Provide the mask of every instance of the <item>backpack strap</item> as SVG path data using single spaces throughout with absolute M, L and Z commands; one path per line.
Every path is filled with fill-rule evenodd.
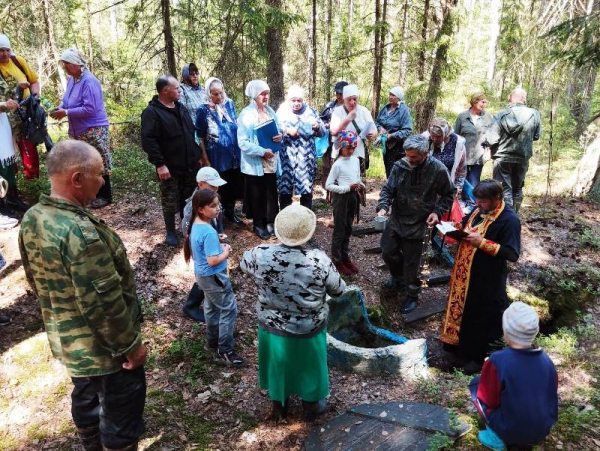
M 28 82 L 29 82 L 29 77 L 28 79 L 27 73 L 19 61 L 16 55 L 11 54 L 10 57 L 10 58 L 15 65 L 25 76 Z

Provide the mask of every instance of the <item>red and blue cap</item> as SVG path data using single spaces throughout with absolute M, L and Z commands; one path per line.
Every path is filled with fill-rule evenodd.
M 341 130 L 337 135 L 339 148 L 347 147 L 347 146 L 355 148 L 358 146 L 358 137 L 355 131 L 349 130 Z

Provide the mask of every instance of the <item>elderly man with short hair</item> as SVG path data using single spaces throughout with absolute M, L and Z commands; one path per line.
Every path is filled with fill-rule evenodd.
M 389 288 L 402 287 L 406 290 L 406 298 L 401 309 L 401 313 L 409 313 L 416 308 L 420 290 L 419 275 L 419 263 L 424 239 L 431 239 L 425 235 L 427 226 L 432 226 L 439 221 L 443 213 L 450 209 L 456 190 L 443 163 L 429 155 L 429 142 L 426 137 L 419 135 L 411 135 L 404 143 L 405 157 L 395 163 L 389 178 L 381 191 L 377 209 L 379 216 L 385 216 L 392 209 L 390 219 L 381 239 L 382 256 L 389 269 L 391 277 L 384 285 Z
M 165 241 L 168 245 L 177 246 L 179 242 L 176 234 L 175 223 L 175 215 L 179 214 L 182 218 L 186 199 L 190 197 L 196 184 L 195 177 L 200 166 L 201 150 L 195 139 L 195 131 L 194 124 L 186 108 L 179 102 L 180 96 L 179 82 L 172 76 L 162 75 L 156 82 L 157 93 L 143 112 L 141 118 L 141 128 L 142 148 L 148 155 L 148 159 L 155 167 L 158 174 L 162 208 L 166 230 L 166 237 Z
M 51 195 L 41 194 L 39 203 L 28 210 L 22 221 L 19 237 L 19 246 L 27 281 L 38 297 L 52 353 L 65 365 L 74 385 L 72 396 L 72 415 L 85 450 L 136 450 L 139 438 L 145 429 L 142 416 L 145 402 L 146 385 L 143 365 L 147 357 L 147 349 L 143 343 L 140 328 L 142 314 L 136 291 L 134 276 L 123 244 L 118 235 L 85 207 L 92 202 L 103 183 L 103 160 L 96 149 L 82 141 L 66 140 L 57 144 L 47 158 L 46 165 L 51 185 Z
M 526 106 L 527 98 L 527 93 L 524 89 L 517 87 L 511 93 L 508 98 L 509 103 L 506 108 L 495 115 L 494 121 L 487 134 L 487 142 L 491 146 L 493 163 L 493 178 L 502 184 L 506 204 L 518 212 L 522 203 L 524 182 L 532 153 L 533 141 L 539 140 L 542 132 L 540 114 L 538 110 Z

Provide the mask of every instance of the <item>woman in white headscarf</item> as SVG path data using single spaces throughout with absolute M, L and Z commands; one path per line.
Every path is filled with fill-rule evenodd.
M 325 134 L 325 126 L 316 111 L 308 106 L 304 101 L 304 91 L 299 85 L 293 85 L 289 88 L 286 100 L 278 109 L 277 114 L 284 136 L 280 155 L 281 171 L 278 178 L 278 187 L 280 206 L 281 210 L 292 203 L 292 194 L 300 195 L 300 204 L 312 210 L 312 194 L 317 164 L 316 165 L 317 156 L 314 136 L 320 137 Z
M 339 150 L 337 143 L 337 134 L 343 130 L 350 130 L 356 132 L 359 137 L 357 146 L 353 155 L 359 158 L 361 170 L 361 175 L 363 178 L 368 167 L 368 150 L 365 145 L 365 140 L 374 141 L 377 136 L 377 128 L 369 110 L 358 103 L 359 90 L 357 85 L 348 85 L 343 88 L 343 105 L 337 107 L 333 110 L 330 125 L 331 135 L 336 136 L 335 143 L 332 149 L 332 159 L 337 158 Z
M 233 101 L 227 97 L 222 81 L 214 77 L 209 77 L 205 84 L 205 90 L 207 94 L 207 101 L 198 108 L 195 120 L 196 132 L 202 152 L 207 158 L 204 164 L 212 167 L 218 171 L 221 178 L 228 182 L 219 189 L 225 217 L 232 223 L 239 225 L 244 223 L 235 213 L 235 203 L 237 199 L 241 198 L 242 186 L 240 167 L 241 156 L 237 138 L 237 112 Z
M 446 119 L 442 118 L 435 118 L 430 121 L 428 131 L 421 134 L 429 139 L 429 151 L 431 155 L 441 161 L 446 167 L 453 183 L 457 189 L 457 194 L 459 198 L 462 191 L 466 174 L 466 153 L 465 138 L 454 133 L 452 128 Z
M 270 89 L 266 82 L 259 80 L 253 80 L 246 85 L 245 94 L 250 100 L 250 104 L 241 111 L 238 121 L 238 143 L 241 150 L 241 171 L 245 178 L 245 204 L 247 217 L 253 219 L 254 232 L 262 239 L 267 239 L 274 235 L 273 223 L 279 210 L 277 195 L 277 173 L 279 156 L 272 150 L 261 146 L 258 139 L 256 127 L 263 126 L 272 120 L 279 132 L 270 138 L 275 143 L 281 142 L 283 137 L 275 111 L 268 106 Z
M 75 48 L 69 48 L 62 53 L 60 60 L 69 77 L 63 99 L 58 108 L 49 114 L 56 120 L 67 118 L 69 122 L 69 136 L 73 139 L 84 141 L 96 148 L 102 157 L 105 171 L 103 175 L 105 183 L 100 189 L 96 198 L 89 207 L 96 208 L 102 208 L 111 203 L 112 195 L 110 180 L 110 173 L 112 169 L 112 159 L 110 150 L 109 123 L 105 109 L 102 88 L 98 80 L 87 68 L 87 62 L 80 51 Z
M 377 118 L 376 122 L 383 146 L 384 152 L 383 158 L 387 177 L 389 177 L 394 163 L 404 156 L 403 144 L 405 139 L 412 133 L 412 121 L 409 109 L 404 102 L 404 92 L 401 87 L 397 86 L 390 89 L 389 94 L 389 103 L 382 108 Z

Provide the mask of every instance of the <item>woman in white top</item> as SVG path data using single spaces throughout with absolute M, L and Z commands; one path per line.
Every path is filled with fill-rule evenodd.
M 330 131 L 332 136 L 336 136 L 341 130 L 348 130 L 355 131 L 358 136 L 358 144 L 353 155 L 358 157 L 361 165 L 361 173 L 363 176 L 368 166 L 368 157 L 364 141 L 366 139 L 373 141 L 377 136 L 377 128 L 371 114 L 368 109 L 358 104 L 358 97 L 359 93 L 357 85 L 348 85 L 343 88 L 343 98 L 344 104 L 335 108 L 333 111 L 330 126 Z M 338 157 L 338 146 L 334 145 L 332 151 L 332 160 Z M 335 142 L 337 145 L 337 137 Z

